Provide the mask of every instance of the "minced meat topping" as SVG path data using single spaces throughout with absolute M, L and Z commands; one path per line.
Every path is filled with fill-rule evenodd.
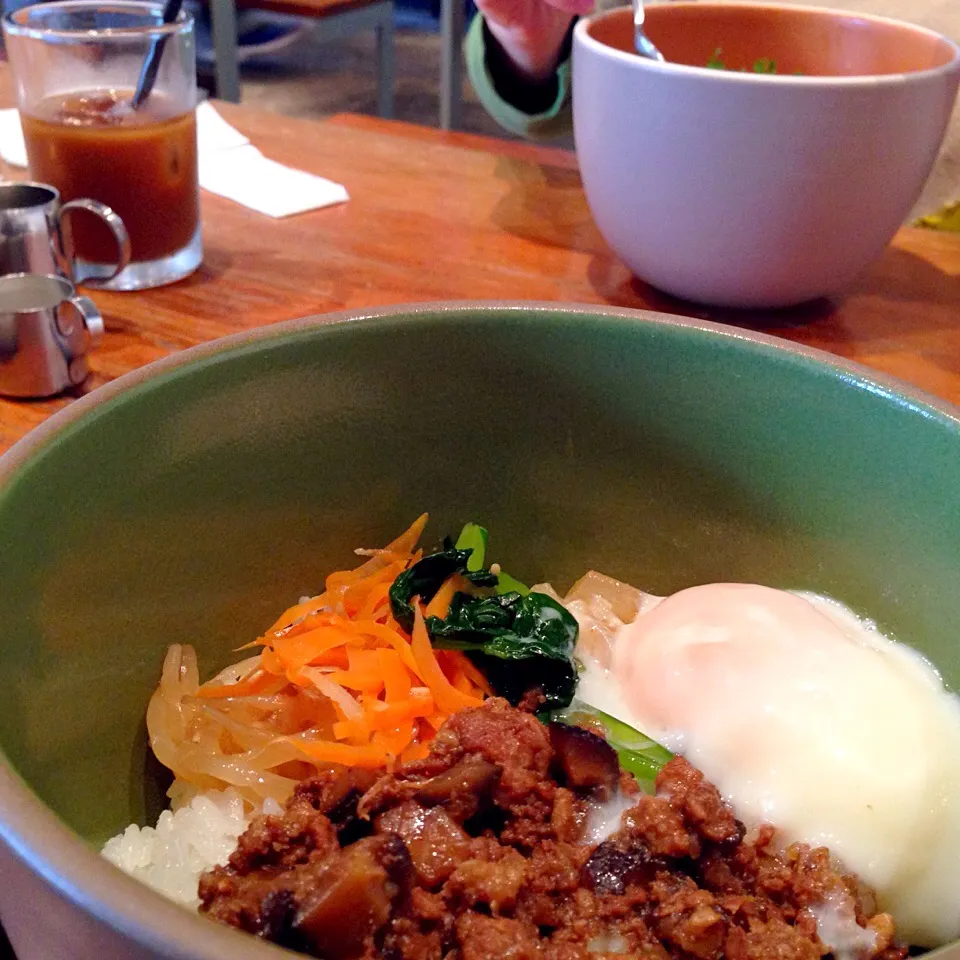
M 329 960 L 603 960 L 607 958 L 729 960 L 818 960 L 832 951 L 818 939 L 817 910 L 828 903 L 863 929 L 859 960 L 903 960 L 908 951 L 895 943 L 891 916 L 871 911 L 872 896 L 836 867 L 826 849 L 794 844 L 783 851 L 771 826 L 747 835 L 715 788 L 684 759 L 674 759 L 659 773 L 656 796 L 644 795 L 605 742 L 586 731 L 554 724 L 548 726 L 499 699 L 452 716 L 436 737 L 429 757 L 381 774 L 355 770 L 329 774 L 300 783 L 282 815 L 256 818 L 226 865 L 206 873 L 199 884 L 202 913 L 303 953 Z M 613 833 L 598 842 L 591 827 L 605 804 L 625 810 Z

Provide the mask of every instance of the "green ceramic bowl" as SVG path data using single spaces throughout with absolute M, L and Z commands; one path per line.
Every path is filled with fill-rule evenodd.
M 489 526 L 498 558 L 528 579 L 549 578 L 563 586 L 591 566 L 659 593 L 710 580 L 741 580 L 822 592 L 842 600 L 934 659 L 952 688 L 960 689 L 960 411 L 859 367 L 764 336 L 665 316 L 559 307 L 466 305 L 412 308 L 280 325 L 207 345 L 146 368 L 75 403 L 21 443 L 0 461 L 0 876 L 0 915 L 23 959 L 253 960 L 283 953 L 187 913 L 132 881 L 97 856 L 96 845 L 128 822 L 156 814 L 161 799 L 145 745 L 143 715 L 168 643 L 193 642 L 208 671 L 230 662 L 232 648 L 261 631 L 287 603 L 319 587 L 326 571 L 350 563 L 354 546 L 381 544 L 427 509 L 434 538 L 472 518 Z M 938 956 L 960 958 L 958 944 Z

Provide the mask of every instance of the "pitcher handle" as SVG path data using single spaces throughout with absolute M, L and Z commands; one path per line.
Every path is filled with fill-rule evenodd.
M 60 304 L 55 310 L 55 321 L 67 365 L 67 375 L 71 384 L 77 386 L 83 383 L 89 375 L 90 369 L 88 356 L 91 349 L 103 338 L 105 325 L 101 314 L 94 302 L 86 296 L 74 295 Z
M 94 302 L 86 296 L 75 294 L 60 303 L 54 311 L 55 325 L 68 360 L 83 356 L 102 340 L 105 332 L 105 325 L 102 315 Z
M 97 345 L 103 338 L 105 331 L 105 325 L 103 317 L 95 303 L 88 297 L 81 295 L 76 295 L 69 300 L 77 310 L 82 320 L 88 336 L 88 343 L 90 347 Z
M 59 209 L 58 222 L 65 215 L 76 210 L 84 210 L 97 216 L 105 222 L 116 240 L 118 251 L 117 266 L 109 276 L 94 278 L 90 277 L 76 278 L 76 282 L 94 286 L 108 282 L 113 279 L 129 264 L 131 256 L 131 246 L 128 232 L 121 218 L 110 206 L 89 198 L 79 198 L 63 204 Z

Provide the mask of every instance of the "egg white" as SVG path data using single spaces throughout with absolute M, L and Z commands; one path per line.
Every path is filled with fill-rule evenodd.
M 892 913 L 903 941 L 929 948 L 960 938 L 960 699 L 946 691 L 935 669 L 912 649 L 889 639 L 834 600 L 747 584 L 711 584 L 690 588 L 666 598 L 644 598 L 636 618 L 613 633 L 610 654 L 602 659 L 580 650 L 583 668 L 577 695 L 685 756 L 711 779 L 747 826 L 774 823 L 785 841 L 828 846 L 834 856 L 876 892 L 879 909 Z

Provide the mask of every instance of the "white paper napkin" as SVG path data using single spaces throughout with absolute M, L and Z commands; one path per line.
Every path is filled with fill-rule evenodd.
M 19 113 L 16 109 L 5 109 L 0 111 L 0 155 L 8 164 L 18 167 L 27 167 L 27 160 L 25 146 L 20 122 Z
M 327 179 L 282 165 L 265 157 L 245 136 L 226 122 L 209 102 L 205 101 L 197 107 L 199 182 L 203 189 L 275 218 L 279 218 L 344 202 L 350 198 L 344 186 Z M 0 156 L 12 166 L 27 167 L 27 161 L 19 114 L 16 109 L 0 110 Z

